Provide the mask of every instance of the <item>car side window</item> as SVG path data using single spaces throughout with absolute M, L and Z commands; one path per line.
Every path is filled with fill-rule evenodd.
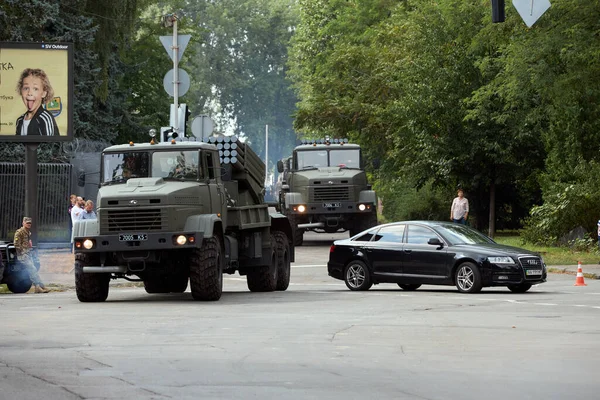
M 390 226 L 384 226 L 378 231 L 376 236 L 373 241 L 381 242 L 385 242 L 402 243 L 405 227 L 405 225 L 394 225 Z
M 376 230 L 371 230 L 356 238 L 354 241 L 365 242 L 369 242 L 375 234 Z
M 407 238 L 407 243 L 412 244 L 428 244 L 429 239 L 433 238 L 438 237 L 436 233 L 432 230 L 428 228 L 423 226 L 413 225 L 409 225 L 408 229 Z

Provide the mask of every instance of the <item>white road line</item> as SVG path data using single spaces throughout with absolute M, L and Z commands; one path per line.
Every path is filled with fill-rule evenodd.
M 550 303 L 531 303 L 535 305 L 548 306 L 558 306 L 558 304 Z

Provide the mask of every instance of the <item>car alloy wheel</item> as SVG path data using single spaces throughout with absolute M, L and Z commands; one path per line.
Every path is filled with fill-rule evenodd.
M 476 266 L 469 262 L 465 262 L 458 267 L 456 274 L 456 285 L 459 291 L 465 293 L 475 293 L 480 291 L 482 286 L 481 278 L 480 273 Z
M 347 286 L 350 290 L 356 291 L 363 290 L 368 290 L 372 285 L 368 269 L 364 263 L 356 260 L 349 263 L 344 274 L 345 278 L 345 282 Z

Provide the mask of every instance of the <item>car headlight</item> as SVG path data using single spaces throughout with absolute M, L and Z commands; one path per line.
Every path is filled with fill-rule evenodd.
M 496 264 L 515 264 L 514 260 L 510 257 L 506 256 L 499 256 L 497 257 L 488 257 L 488 261 L 491 263 Z
M 88 249 L 92 249 L 94 245 L 94 241 L 90 239 L 86 239 L 85 241 L 84 239 L 83 246 L 84 248 L 90 250 Z

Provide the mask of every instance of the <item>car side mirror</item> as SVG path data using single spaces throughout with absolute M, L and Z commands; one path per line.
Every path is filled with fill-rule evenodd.
M 428 243 L 429 245 L 442 246 L 444 245 L 442 241 L 438 238 L 437 237 L 435 238 L 430 238 L 428 241 Z
M 278 161 L 277 162 L 277 169 L 279 173 L 282 173 L 284 170 L 284 166 L 282 161 L 280 160 Z
M 284 183 L 281 187 L 281 190 L 284 191 L 289 191 L 290 187 L 289 189 L 289 185 L 285 184 Z

